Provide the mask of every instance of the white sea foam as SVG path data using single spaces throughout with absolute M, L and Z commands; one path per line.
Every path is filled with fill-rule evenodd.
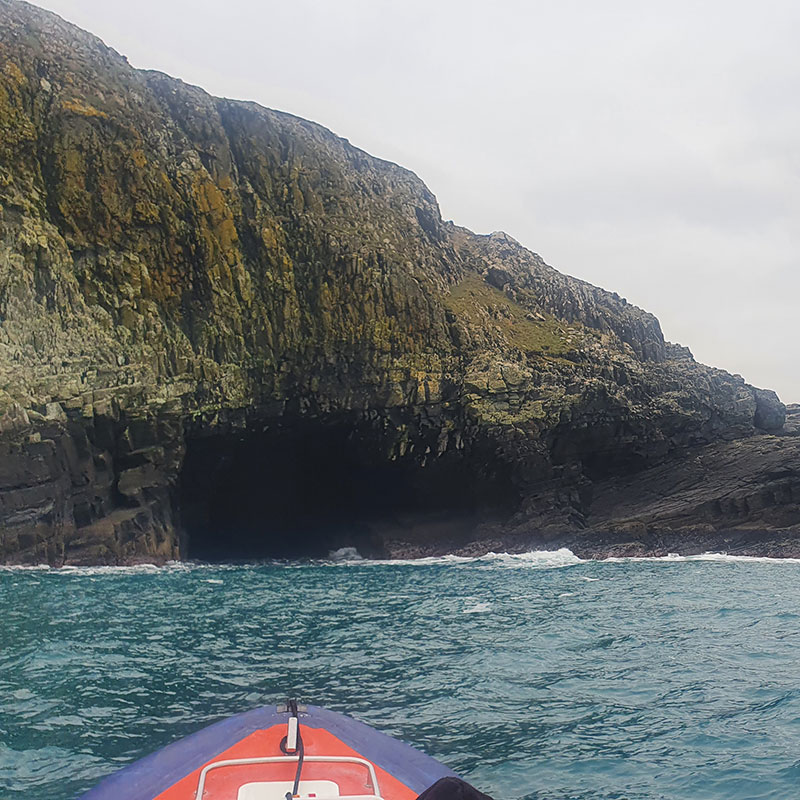
M 483 613 L 491 610 L 492 603 L 488 602 L 479 602 L 469 607 L 464 608 L 462 613 L 467 614 Z
M 181 572 L 190 572 L 197 566 L 189 562 L 182 562 L 172 561 L 160 566 L 148 563 L 124 566 L 108 565 L 84 566 L 67 565 L 55 567 L 46 564 L 33 566 L 0 566 L 0 571 L 34 571 L 59 576 L 88 576 L 138 574 L 159 574 L 166 571 Z
M 52 569 L 48 564 L 40 564 L 38 565 L 0 565 L 0 571 L 9 572 L 38 572 L 47 571 Z
M 500 553 L 490 553 L 477 559 L 479 561 L 488 562 L 493 565 L 514 568 L 538 568 L 542 569 L 568 567 L 586 562 L 565 547 L 554 551 L 534 551 L 516 554 Z
M 665 556 L 639 557 L 610 557 L 602 560 L 602 563 L 651 562 L 657 563 L 694 562 L 763 563 L 800 564 L 800 558 L 782 558 L 736 555 L 724 553 L 707 553 L 684 556 L 672 553 Z
M 356 561 L 334 561 L 325 563 L 333 565 L 356 565 L 360 566 L 364 565 L 379 566 L 417 566 L 440 565 L 466 564 L 473 563 L 479 559 L 472 557 L 467 557 L 452 555 L 444 555 L 442 556 L 436 556 L 424 557 L 413 559 L 364 559 Z
M 434 556 L 411 559 L 365 559 L 353 548 L 342 548 L 331 553 L 327 561 L 292 561 L 254 562 L 242 564 L 218 564 L 188 561 L 182 562 L 172 561 L 160 566 L 145 564 L 126 566 L 73 566 L 53 567 L 46 564 L 32 565 L 0 565 L 0 572 L 34 573 L 64 576 L 95 576 L 175 573 L 213 570 L 214 572 L 247 569 L 256 569 L 271 565 L 302 569 L 321 566 L 416 566 L 482 566 L 515 569 L 555 569 L 584 564 L 637 563 L 641 562 L 656 563 L 706 562 L 737 563 L 800 564 L 800 558 L 778 558 L 711 553 L 684 556 L 672 553 L 665 556 L 633 557 L 611 557 L 600 560 L 582 559 L 566 548 L 550 551 L 534 551 L 516 554 L 491 552 L 478 557 L 452 555 Z M 585 581 L 598 581 L 598 577 L 578 576 Z
M 64 575 L 92 575 L 115 574 L 128 574 L 159 573 L 162 568 L 153 564 L 138 564 L 140 565 L 118 566 L 76 566 L 66 565 L 52 570 L 55 574 Z
M 335 562 L 350 561 L 363 561 L 364 559 L 355 547 L 343 547 L 330 552 L 328 556 L 328 559 Z
M 566 548 L 553 551 L 534 551 L 515 554 L 491 552 L 481 556 L 460 556 L 451 554 L 439 556 L 431 556 L 412 559 L 364 559 L 356 561 L 325 562 L 332 565 L 349 564 L 383 566 L 484 565 L 507 568 L 532 568 L 547 569 L 571 566 L 585 562 Z
M 800 558 L 779 558 L 733 555 L 722 553 L 707 553 L 685 556 L 673 553 L 663 556 L 635 557 L 611 557 L 604 559 L 581 559 L 566 547 L 552 551 L 534 551 L 516 554 L 491 552 L 478 557 L 450 555 L 424 557 L 413 559 L 362 559 L 357 561 L 329 562 L 336 565 L 345 564 L 385 566 L 417 566 L 452 565 L 456 566 L 485 565 L 495 567 L 520 569 L 519 568 L 547 569 L 569 567 L 581 564 L 624 563 L 652 562 L 650 563 L 708 562 L 800 564 Z M 597 577 L 579 576 L 583 580 L 591 582 L 601 580 Z

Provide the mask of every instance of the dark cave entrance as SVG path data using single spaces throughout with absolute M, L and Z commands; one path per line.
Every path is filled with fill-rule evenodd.
M 336 548 L 354 546 L 365 556 L 381 556 L 383 536 L 394 535 L 409 541 L 439 539 L 468 541 L 477 524 L 509 517 L 520 502 L 509 471 L 477 453 L 453 448 L 434 458 L 422 433 L 398 458 L 396 429 L 387 431 L 385 421 L 341 419 L 321 421 L 306 419 L 221 433 L 189 432 L 179 491 L 179 508 L 185 537 L 183 551 L 187 558 L 211 561 L 323 557 Z M 439 432 L 433 430 L 428 436 L 434 445 Z

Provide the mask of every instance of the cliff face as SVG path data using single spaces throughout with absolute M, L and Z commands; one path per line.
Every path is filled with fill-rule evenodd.
M 785 409 L 774 394 L 694 361 L 688 351 L 664 341 L 657 319 L 613 294 L 560 274 L 504 233 L 480 236 L 442 221 L 435 199 L 415 174 L 359 150 L 316 124 L 252 104 L 219 99 L 162 74 L 135 70 L 94 37 L 27 3 L 0 1 L 0 561 L 115 563 L 173 558 L 313 554 L 353 542 L 371 552 L 454 549 L 502 535 L 505 546 L 614 528 L 615 515 L 596 487 L 629 485 L 661 469 L 675 474 L 704 448 L 737 447 L 736 468 L 757 488 L 774 480 L 748 468 L 749 451 L 769 451 L 769 474 L 784 474 L 783 490 L 762 499 L 761 513 L 724 506 L 707 524 L 715 531 L 728 528 L 800 530 L 800 440 L 784 431 Z M 625 528 L 682 530 L 683 518 L 625 506 Z

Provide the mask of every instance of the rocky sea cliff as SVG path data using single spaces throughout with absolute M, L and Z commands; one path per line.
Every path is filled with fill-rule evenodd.
M 0 0 L 0 563 L 118 564 L 190 558 L 223 559 L 318 555 L 346 545 L 379 556 L 527 549 L 540 544 L 569 546 L 582 555 L 694 552 L 709 549 L 772 555 L 800 555 L 800 407 L 786 408 L 772 391 L 751 387 L 742 377 L 696 363 L 688 349 L 665 341 L 657 319 L 618 296 L 558 272 L 506 234 L 479 235 L 442 220 L 436 200 L 416 174 L 365 153 L 317 124 L 250 103 L 221 99 L 161 73 L 138 70 L 98 39 L 49 13 L 16 0 Z

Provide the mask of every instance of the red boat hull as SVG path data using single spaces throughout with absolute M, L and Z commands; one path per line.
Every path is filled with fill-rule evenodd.
M 199 795 L 204 800 L 280 800 L 292 789 L 297 769 L 297 755 L 281 750 L 281 742 L 287 735 L 290 714 L 282 709 L 263 707 L 222 721 L 165 748 L 112 775 L 83 796 L 83 800 L 193 800 Z M 440 778 L 454 775 L 447 767 L 420 752 L 353 719 L 318 707 L 310 706 L 297 712 L 303 748 L 303 760 L 298 795 L 305 797 L 370 797 L 378 795 L 385 800 L 411 800 Z

